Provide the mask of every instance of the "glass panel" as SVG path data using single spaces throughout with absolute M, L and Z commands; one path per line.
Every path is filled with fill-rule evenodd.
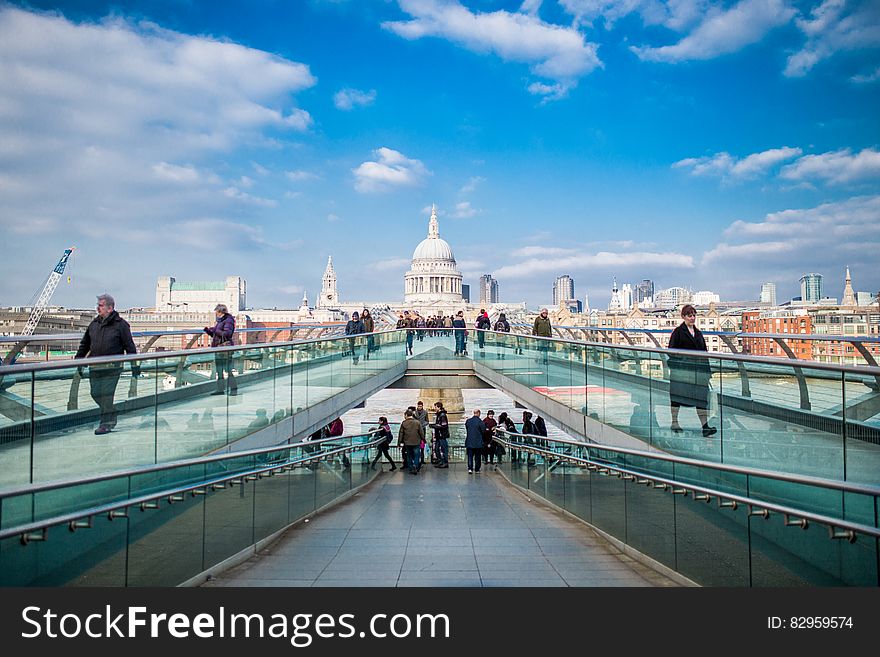
M 157 360 L 157 366 L 161 379 L 156 422 L 158 439 L 153 460 L 159 463 L 207 454 L 227 443 L 227 407 L 231 404 L 237 404 L 241 397 L 222 394 L 210 394 L 218 391 L 218 384 L 213 377 L 216 354 L 194 354 Z
M 0 375 L 0 407 L 3 411 L 0 415 L 0 487 L 31 483 L 31 469 L 33 464 L 32 437 L 33 388 L 36 384 L 34 373 L 12 374 Z
M 724 380 L 723 411 L 724 426 L 723 462 L 843 480 L 844 466 L 842 423 L 833 417 L 835 408 L 843 409 L 843 393 L 840 376 L 804 367 L 795 370 L 788 366 L 769 363 L 742 363 L 748 378 L 748 396 L 743 394 L 743 384 L 739 374 L 733 374 L 730 366 L 722 366 Z
M 845 480 L 876 485 L 880 484 L 880 377 L 847 372 L 844 381 L 844 398 L 846 402 L 844 410 L 846 439 L 844 458 Z
M 315 511 L 316 507 L 316 476 L 317 464 L 306 466 L 297 466 L 286 474 L 290 479 L 289 493 L 290 497 L 289 506 L 290 510 L 289 521 L 293 522 Z
M 125 586 L 127 520 L 121 517 L 109 522 L 106 516 L 95 517 L 92 529 L 83 528 L 71 533 L 66 525 L 49 528 L 47 540 L 31 542 L 23 546 L 18 536 L 0 541 L 0 586 Z
M 208 489 L 205 499 L 205 554 L 204 565 L 206 569 L 234 555 L 254 543 L 254 483 L 244 481 L 239 485 L 228 484 L 225 489 L 217 490 Z
M 690 496 L 685 497 L 664 492 L 674 498 L 675 518 L 676 571 L 705 586 L 750 586 L 750 562 L 747 507 L 740 506 L 735 510 L 728 508 L 719 508 L 716 503 L 708 504 L 703 501 L 696 501 Z
M 259 541 L 286 526 L 289 521 L 289 496 L 290 477 L 274 474 L 266 475 L 254 482 L 254 540 Z
M 128 572 L 128 586 L 175 586 L 207 569 L 203 565 L 204 542 L 205 496 L 194 496 L 186 493 L 181 501 L 170 503 L 166 500 L 160 500 L 158 509 L 134 510 L 130 512 L 130 538 Z
M 624 481 L 616 476 L 593 473 L 591 480 L 592 524 L 622 541 L 626 541 L 626 513 Z
M 566 465 L 563 472 L 565 479 L 564 489 L 565 495 L 565 507 L 567 511 L 587 522 L 592 523 L 591 482 L 591 475 L 585 466 Z
M 642 483 L 637 480 L 626 481 L 626 541 L 632 547 L 671 568 L 675 568 L 675 503 L 672 495 Z M 672 463 L 628 455 L 626 461 L 629 469 L 641 472 L 649 472 L 667 479 L 673 478 Z

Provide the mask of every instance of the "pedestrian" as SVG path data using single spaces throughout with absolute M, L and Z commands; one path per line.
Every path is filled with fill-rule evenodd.
M 481 468 L 482 452 L 484 445 L 484 439 L 486 432 L 486 425 L 480 417 L 481 413 L 480 409 L 474 409 L 472 417 L 465 422 L 466 436 L 465 445 L 467 453 L 468 474 L 479 473 Z
M 495 332 L 502 333 L 510 333 L 511 329 L 509 322 L 507 320 L 505 313 L 500 313 L 498 319 L 495 323 L 493 329 Z M 500 348 L 496 354 L 496 359 L 504 359 L 504 347 L 509 343 L 510 337 L 508 336 L 499 336 L 498 340 L 502 348 Z
M 368 334 L 367 339 L 367 348 L 365 356 L 365 360 L 369 360 L 371 352 L 375 350 L 373 333 L 375 329 L 374 321 L 369 310 L 365 308 L 361 314 L 361 321 L 364 327 L 364 332 Z
M 484 464 L 490 464 L 494 465 L 495 448 L 495 444 L 493 439 L 496 426 L 498 424 L 494 416 L 494 410 L 488 410 L 484 421 L 487 431 L 484 441 L 484 448 L 482 454 Z
M 415 332 L 416 331 L 412 330 L 415 325 L 415 320 L 410 315 L 409 311 L 404 311 L 403 327 L 406 328 L 406 355 L 413 355 L 413 343 Z
M 417 338 L 420 342 L 424 340 L 425 335 L 426 331 L 424 330 L 427 326 L 426 320 L 420 315 L 416 319 L 415 324 L 416 328 L 421 329 L 416 333 L 418 333 Z
M 536 435 L 546 438 L 548 435 L 548 433 L 545 420 L 539 415 L 535 418 L 534 424 Z M 542 439 L 537 439 L 535 443 L 544 448 L 546 448 L 548 444 L 546 440 Z
M 347 323 L 345 329 L 345 335 L 354 336 L 365 333 L 365 328 L 363 323 L 360 319 L 358 312 L 356 311 L 352 313 L 351 319 Z M 353 337 L 349 337 L 349 344 L 352 357 L 352 364 L 357 365 L 359 361 L 358 347 L 356 343 L 357 338 Z
M 375 458 L 372 463 L 371 468 L 375 470 L 380 457 L 384 456 L 391 465 L 391 472 L 397 470 L 396 465 L 389 452 L 389 448 L 391 444 L 393 437 L 390 426 L 385 416 L 379 416 L 379 430 L 374 437 L 382 438 L 382 442 L 377 447 L 377 453 Z
M 432 426 L 434 430 L 434 441 L 437 452 L 438 468 L 448 468 L 448 449 L 449 427 L 448 417 L 443 405 L 440 401 L 434 403 L 435 416 L 435 420 Z
M 478 347 L 481 351 L 484 349 L 485 339 L 485 331 L 491 329 L 491 322 L 485 309 L 481 309 L 480 313 L 477 318 L 475 324 L 476 334 L 477 332 Z
M 543 308 L 541 312 L 535 319 L 532 334 L 539 337 L 548 338 L 552 337 L 552 329 L 547 308 Z M 545 340 L 538 340 L 538 349 L 542 354 L 542 360 L 544 365 L 548 365 L 548 358 L 549 342 Z
M 323 433 L 325 438 L 342 437 L 344 430 L 344 425 L 341 418 L 337 417 L 326 426 Z M 341 454 L 342 467 L 346 469 L 350 467 L 350 461 L 346 453 Z
M 97 315 L 86 329 L 74 358 L 109 356 L 137 353 L 129 325 L 115 310 L 115 301 L 108 293 L 97 296 Z M 95 430 L 95 435 L 103 435 L 112 431 L 117 424 L 118 416 L 114 406 L 114 398 L 117 385 L 123 369 L 122 363 L 91 366 L 89 372 L 90 394 L 100 410 L 99 425 Z M 132 376 L 136 377 L 140 375 L 140 363 L 133 361 L 131 366 Z
M 407 455 L 407 464 L 412 475 L 418 474 L 419 469 L 418 452 L 421 441 L 424 437 L 424 430 L 419 422 L 414 418 L 412 410 L 407 409 L 404 420 L 401 424 L 398 434 L 398 444 L 402 446 L 406 451 Z
M 455 356 L 463 356 L 467 354 L 466 344 L 467 336 L 466 326 L 463 315 L 463 311 L 458 311 L 456 318 L 452 321 L 452 325 L 455 336 Z
M 214 309 L 215 315 L 215 325 L 211 327 L 204 327 L 203 331 L 211 337 L 211 348 L 234 346 L 235 319 L 228 311 L 227 305 L 217 304 Z M 228 391 L 229 395 L 237 395 L 237 383 L 233 375 L 233 350 L 225 350 L 215 355 L 215 371 L 218 385 L 212 395 L 223 395 Z M 224 381 L 224 372 L 227 376 Z
M 503 429 L 507 433 L 516 432 L 516 426 L 512 419 L 508 416 L 507 412 L 502 412 L 498 418 L 498 427 L 496 427 L 496 436 L 499 429 Z M 495 447 L 496 463 L 500 465 L 503 459 L 502 458 L 505 454 L 505 448 L 501 443 L 496 440 L 495 443 Z M 507 440 L 511 440 L 509 436 Z
M 707 438 L 717 433 L 717 428 L 708 425 L 708 402 L 711 371 L 708 359 L 669 355 L 668 360 L 671 421 L 671 432 L 680 434 L 683 430 L 679 423 L 680 406 L 694 407 L 702 426 L 702 435 Z M 708 352 L 707 346 L 703 334 L 695 325 L 696 311 L 693 305 L 687 304 L 681 310 L 682 323 L 672 331 L 668 345 L 670 349 L 690 350 Z
M 537 435 L 537 430 L 532 420 L 533 414 L 528 411 L 523 411 L 522 418 L 522 427 L 520 433 L 524 435 L 524 436 Z M 534 445 L 534 442 L 532 438 L 527 437 L 522 439 L 523 443 L 527 445 Z M 532 466 L 534 462 L 532 454 L 528 452 L 527 457 L 527 465 Z
M 424 407 L 423 402 L 419 400 L 413 415 L 421 424 L 426 437 L 423 441 L 420 447 L 420 466 L 424 463 L 425 459 L 424 451 L 425 449 L 427 437 L 427 430 L 429 423 L 429 418 L 427 410 Z

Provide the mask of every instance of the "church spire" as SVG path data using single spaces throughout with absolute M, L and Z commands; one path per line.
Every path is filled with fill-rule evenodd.
M 436 206 L 432 202 L 432 211 L 430 220 L 429 224 L 428 237 L 431 238 L 439 238 L 439 227 L 437 219 Z
M 857 305 L 855 295 L 852 287 L 849 267 L 847 265 L 846 270 L 845 286 L 841 306 L 853 306 Z

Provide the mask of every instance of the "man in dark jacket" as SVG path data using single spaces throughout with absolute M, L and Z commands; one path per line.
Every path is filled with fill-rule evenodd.
M 438 401 L 434 404 L 435 416 L 435 421 L 431 426 L 434 430 L 434 440 L 437 458 L 438 462 L 436 467 L 441 468 L 448 468 L 448 449 L 449 427 L 448 417 L 442 403 Z
M 484 350 L 485 336 L 484 331 L 490 330 L 491 324 L 488 314 L 485 309 L 481 309 L 480 313 L 476 320 L 475 327 L 477 331 L 478 347 L 480 350 Z
M 467 451 L 468 473 L 480 472 L 485 436 L 487 432 L 486 425 L 480 417 L 481 411 L 477 409 L 473 411 L 473 416 L 465 422 L 466 434 L 465 446 Z
M 98 315 L 87 328 L 74 358 L 109 356 L 137 353 L 129 325 L 115 310 L 115 301 L 109 294 L 103 294 L 97 297 L 97 309 Z M 90 385 L 90 394 L 100 410 L 99 426 L 95 431 L 96 436 L 110 433 L 117 423 L 117 413 L 114 409 L 114 395 L 123 368 L 120 363 L 91 366 L 89 375 Z M 139 362 L 132 362 L 132 376 L 139 376 L 140 370 Z
M 365 327 L 363 323 L 359 318 L 359 314 L 355 311 L 346 325 L 345 330 L 345 335 L 359 335 L 365 333 Z M 349 341 L 353 364 L 358 365 L 359 359 L 358 348 L 356 342 L 356 338 L 352 337 Z
M 398 444 L 402 446 L 406 451 L 407 458 L 406 462 L 411 473 L 417 475 L 419 468 L 418 453 L 421 443 L 424 439 L 425 435 L 424 429 L 419 421 L 415 419 L 412 410 L 407 409 L 404 420 L 400 425 L 398 437 Z
M 532 334 L 536 336 L 548 338 L 552 337 L 552 329 L 550 320 L 548 314 L 548 310 L 544 308 L 534 321 L 533 330 Z M 548 365 L 548 354 L 549 346 L 548 341 L 538 341 L 537 349 L 542 353 L 542 363 Z

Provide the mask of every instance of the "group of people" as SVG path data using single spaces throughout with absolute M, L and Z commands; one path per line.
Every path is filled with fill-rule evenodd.
M 373 334 L 375 328 L 374 321 L 368 309 L 364 309 L 360 314 L 355 311 L 346 325 L 345 330 L 345 335 L 352 336 L 367 334 L 367 343 L 366 347 L 365 360 L 369 360 L 370 354 L 376 350 Z M 349 347 L 353 364 L 358 365 L 360 357 L 355 337 L 349 337 Z
M 419 473 L 425 462 L 425 451 L 428 446 L 431 461 L 435 468 L 444 469 L 449 467 L 449 423 L 447 413 L 442 403 L 438 401 L 434 405 L 435 418 L 433 423 L 429 422 L 428 412 L 420 400 L 417 405 L 407 408 L 398 431 L 397 445 L 401 448 L 403 461 L 400 468 L 415 475 Z M 543 444 L 540 439 L 547 436 L 546 422 L 539 416 L 532 422 L 533 414 L 524 410 L 521 431 L 517 432 L 516 425 L 506 412 L 501 412 L 496 421 L 494 410 L 488 410 L 484 420 L 481 416 L 481 410 L 475 409 L 471 418 L 465 422 L 468 473 L 479 473 L 482 465 L 492 466 L 496 469 L 502 462 L 505 451 L 504 445 L 495 438 L 498 430 L 536 436 L 535 444 Z M 394 434 L 385 415 L 378 418 L 378 430 L 376 436 L 383 439 L 370 466 L 375 469 L 383 456 L 395 472 L 398 468 L 390 452 Z M 515 461 L 519 459 L 519 452 L 513 451 L 510 458 Z M 429 440 L 428 429 L 433 430 L 433 437 Z M 529 444 L 533 439 L 525 439 Z

